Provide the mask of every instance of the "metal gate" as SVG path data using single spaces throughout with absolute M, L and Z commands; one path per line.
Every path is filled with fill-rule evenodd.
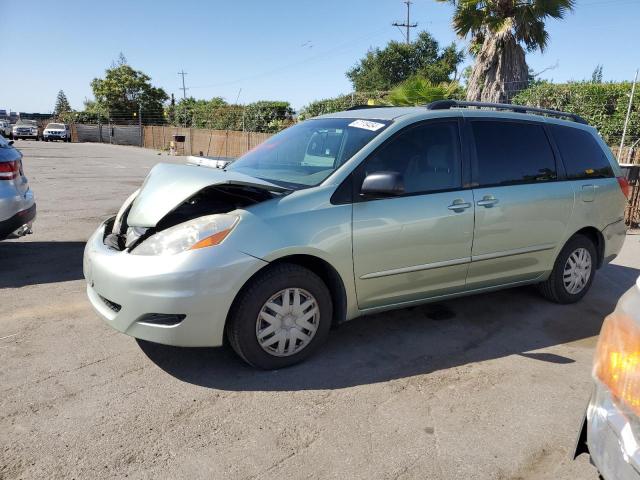
M 76 135 L 76 142 L 86 142 L 107 143 L 121 145 L 143 146 L 143 129 L 137 125 L 123 125 L 101 124 L 88 125 L 84 124 L 74 124 Z

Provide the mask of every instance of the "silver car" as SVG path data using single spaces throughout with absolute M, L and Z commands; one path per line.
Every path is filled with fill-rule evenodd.
M 237 353 L 250 364 L 263 368 L 279 368 L 298 362 L 315 351 L 327 337 L 332 324 L 370 313 L 524 284 L 541 284 L 541 292 L 552 301 L 571 304 L 586 295 L 597 269 L 617 255 L 625 236 L 623 213 L 628 187 L 612 154 L 594 129 L 572 114 L 545 111 L 545 116 L 515 112 L 469 109 L 460 102 L 440 102 L 427 107 L 362 109 L 337 113 L 302 122 L 278 134 L 223 169 L 163 164 L 154 167 L 139 190 L 130 196 L 116 216 L 103 223 L 87 242 L 83 264 L 88 296 L 96 311 L 114 328 L 140 339 L 180 346 L 219 346 L 226 336 Z
M 18 237 L 31 232 L 33 222 L 36 215 L 36 206 L 33 193 L 29 187 L 28 180 L 23 171 L 22 154 L 12 146 L 13 141 L 9 141 L 0 135 L 0 240 Z

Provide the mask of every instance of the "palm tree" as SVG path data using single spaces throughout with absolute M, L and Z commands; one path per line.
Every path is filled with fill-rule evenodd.
M 530 52 L 540 49 L 543 53 L 548 44 L 549 36 L 544 24 L 547 18 L 561 19 L 575 6 L 575 0 L 436 0 L 454 4 L 453 27 L 460 37 L 471 37 L 470 52 L 475 55 L 475 62 L 468 82 L 467 95 L 468 100 L 492 102 L 508 102 L 514 94 L 527 86 L 529 73 L 525 57 L 525 49 Z
M 424 105 L 437 100 L 456 98 L 461 98 L 462 94 L 462 90 L 459 84 L 455 81 L 436 84 L 421 76 L 413 76 L 403 82 L 397 86 L 389 93 L 385 99 L 387 103 L 397 106 L 411 106 Z

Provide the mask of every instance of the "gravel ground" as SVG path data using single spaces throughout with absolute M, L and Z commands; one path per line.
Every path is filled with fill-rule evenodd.
M 603 318 L 640 272 L 640 237 L 629 236 L 619 259 L 599 272 L 591 291 L 579 305 L 557 306 L 542 300 L 533 288 L 522 288 L 356 319 L 333 331 L 326 347 L 312 360 L 291 369 L 262 373 L 245 366 L 229 349 L 181 349 L 140 342 L 110 329 L 93 313 L 85 296 L 81 265 L 84 242 L 102 219 L 115 212 L 156 162 L 177 160 L 148 150 L 106 145 L 21 142 L 25 169 L 38 200 L 38 215 L 33 236 L 0 243 L 0 478 L 266 478 L 597 479 L 597 474 L 584 455 L 574 462 L 570 456 L 591 388 L 590 367 L 597 334 Z

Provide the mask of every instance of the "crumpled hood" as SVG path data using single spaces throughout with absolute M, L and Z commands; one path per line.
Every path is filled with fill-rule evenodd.
M 204 188 L 215 185 L 233 185 L 253 187 L 275 192 L 283 192 L 287 189 L 253 177 L 232 171 L 184 165 L 161 163 L 153 167 L 143 184 L 138 195 L 133 202 L 127 218 L 127 225 L 141 227 L 154 227 L 162 218 L 189 198 Z

